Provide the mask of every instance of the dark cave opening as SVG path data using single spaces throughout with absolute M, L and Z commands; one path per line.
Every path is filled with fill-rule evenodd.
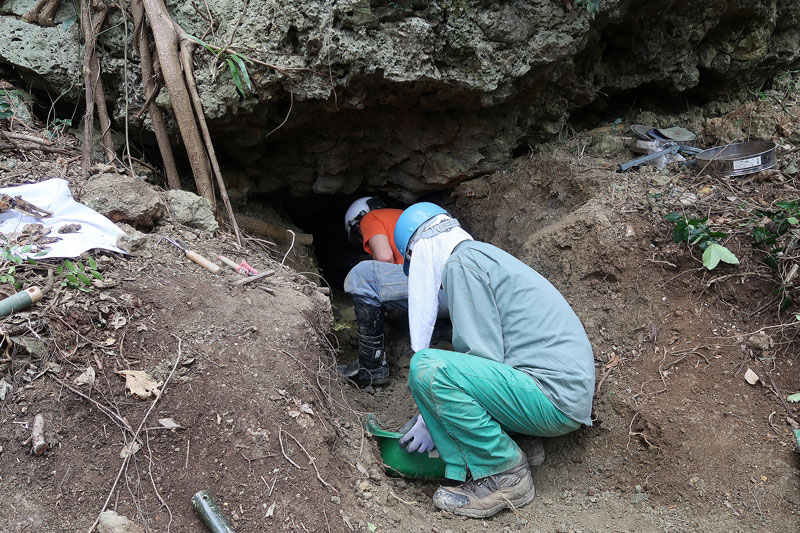
M 285 194 L 263 200 L 270 203 L 283 216 L 290 220 L 305 232 L 313 235 L 313 252 L 317 261 L 320 274 L 333 289 L 338 291 L 342 290 L 344 280 L 349 270 L 359 262 L 370 258 L 359 242 L 349 242 L 345 231 L 344 218 L 346 210 L 353 201 L 364 196 L 379 196 L 389 208 L 404 209 L 409 205 L 380 192 L 359 190 L 352 194 L 346 195 L 328 195 L 316 194 L 300 197 Z M 418 197 L 416 201 L 430 201 L 441 205 L 449 195 L 449 191 L 432 191 Z

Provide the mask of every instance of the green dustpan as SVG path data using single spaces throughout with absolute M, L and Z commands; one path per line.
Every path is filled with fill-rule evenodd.
M 445 464 L 436 450 L 426 453 L 408 453 L 399 443 L 402 433 L 388 431 L 381 428 L 373 414 L 369 414 L 365 424 L 366 431 L 376 438 L 386 473 L 391 476 L 424 479 L 441 479 L 445 477 Z

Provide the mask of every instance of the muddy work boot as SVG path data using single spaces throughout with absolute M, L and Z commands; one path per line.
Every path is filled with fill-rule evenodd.
M 459 515 L 475 518 L 487 518 L 506 508 L 516 509 L 529 503 L 535 498 L 535 490 L 527 457 L 523 455 L 517 465 L 506 471 L 479 479 L 471 479 L 456 487 L 440 487 L 433 496 L 434 505 L 438 508 Z
M 365 387 L 369 385 L 382 385 L 389 382 L 389 367 L 386 361 L 384 345 L 384 309 L 356 302 L 354 308 L 356 316 L 359 344 L 359 350 L 358 359 L 349 365 L 341 365 L 337 367 L 337 373 L 341 378 L 353 381 L 358 387 Z
M 545 451 L 542 437 L 518 435 L 513 437 L 518 446 L 519 446 L 528 458 L 528 462 L 531 468 L 541 466 L 545 460 Z

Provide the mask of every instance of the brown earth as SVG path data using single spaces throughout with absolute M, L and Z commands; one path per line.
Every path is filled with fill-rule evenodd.
M 797 304 L 778 314 L 774 278 L 741 223 L 750 208 L 798 197 L 797 150 L 783 137 L 778 171 L 740 178 L 715 178 L 681 166 L 614 173 L 614 165 L 632 156 L 623 150 L 604 157 L 586 155 L 586 134 L 538 149 L 495 174 L 461 184 L 446 204 L 474 236 L 509 250 L 550 279 L 566 296 L 584 323 L 595 350 L 598 385 L 593 426 L 546 442 L 547 461 L 533 472 L 538 495 L 530 506 L 480 522 L 434 511 L 430 498 L 439 483 L 385 477 L 374 442 L 360 429 L 365 413 L 374 412 L 385 428 L 398 428 L 415 411 L 406 381 L 409 351 L 403 336 L 404 316 L 394 316 L 387 331 L 394 376 L 389 386 L 364 392 L 331 379 L 334 352 L 343 362 L 354 357 L 353 324 L 346 321 L 347 299 L 336 293 L 331 301 L 307 278 L 279 265 L 282 256 L 250 242 L 237 251 L 229 235 L 210 238 L 176 224 L 161 224 L 151 237 L 149 253 L 138 258 L 96 253 L 104 280 L 89 293 L 57 288 L 29 312 L 3 319 L 4 330 L 18 323 L 53 341 L 37 351 L 7 340 L 0 376 L 16 387 L 0 406 L 0 531 L 87 531 L 111 493 L 108 506 L 150 531 L 205 531 L 189 504 L 194 492 L 209 489 L 238 531 L 409 531 L 440 532 L 513 531 L 796 531 L 800 525 L 798 456 L 787 418 L 800 419 L 797 406 L 784 400 L 799 389 Z M 674 210 L 704 216 L 730 234 L 725 243 L 742 262 L 705 271 L 696 249 L 671 242 L 671 226 L 662 217 Z M 209 257 L 225 253 L 280 272 L 261 285 L 235 288 L 233 270 L 213 277 L 166 245 L 156 245 L 155 235 L 178 236 Z M 113 493 L 111 489 L 123 463 L 119 452 L 133 437 L 114 414 L 124 418 L 135 432 L 154 401 L 127 397 L 119 369 L 145 370 L 163 381 L 176 369 L 138 436 L 143 446 L 128 462 Z M 54 159 L 30 160 L 8 155 L 0 160 L 0 182 L 4 185 L 42 179 L 64 171 Z M 41 412 L 47 421 L 49 450 L 42 456 L 32 456 L 25 442 L 33 416 Z M 89 364 L 98 372 L 93 390 L 72 382 Z M 773 344 L 756 349 L 749 340 L 759 330 L 769 334 Z M 30 267 L 21 278 L 42 283 L 45 272 Z M 751 386 L 742 377 L 748 367 L 763 379 Z M 161 418 L 173 418 L 180 429 L 158 428 Z M 785 119 L 777 105 L 766 118 Z M 82 180 L 67 172 L 76 191 Z M 592 136 L 614 135 L 607 126 Z M 92 404 L 66 386 L 90 395 Z

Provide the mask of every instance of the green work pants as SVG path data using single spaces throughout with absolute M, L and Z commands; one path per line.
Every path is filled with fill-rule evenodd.
M 542 392 L 533 377 L 508 365 L 472 355 L 435 349 L 424 349 L 415 354 L 410 364 L 409 384 L 416 402 L 438 451 L 446 464 L 446 478 L 464 482 L 468 470 L 474 479 L 478 479 L 505 471 L 516 465 L 523 453 L 507 432 L 546 437 L 563 435 L 579 428 L 580 424 L 570 419 L 558 410 Z

